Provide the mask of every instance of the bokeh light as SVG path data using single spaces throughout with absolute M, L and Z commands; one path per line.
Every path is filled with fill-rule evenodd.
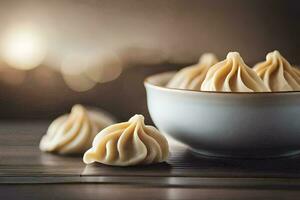
M 73 90 L 80 92 L 86 91 L 94 87 L 97 83 L 101 83 L 108 82 L 114 80 L 119 77 L 122 72 L 122 65 L 119 57 L 115 54 L 108 51 L 106 52 L 97 52 L 89 53 L 85 52 L 69 54 L 62 59 L 60 72 L 61 72 L 64 80 L 69 87 Z
M 29 26 L 19 26 L 11 28 L 4 33 L 2 44 L 2 54 L 3 60 L 10 66 L 22 70 L 29 70 L 39 66 L 42 62 L 46 54 L 46 47 L 44 42 L 37 30 Z
M 66 56 L 65 57 L 62 61 L 61 66 L 61 73 L 65 75 L 78 75 L 82 74 L 88 65 L 88 59 L 80 54 L 70 54 Z
M 1 74 L 0 78 L 0 82 L 2 82 L 9 85 L 13 86 L 17 86 L 22 84 L 25 81 L 26 77 L 26 71 L 14 69 L 15 68 L 2 68 L 2 70 L 0 70 Z
M 96 82 L 101 83 L 112 81 L 118 78 L 122 72 L 123 68 L 122 63 L 119 57 L 115 54 L 106 52 L 99 55 L 98 54 L 97 60 L 96 60 L 88 66 L 85 70 L 85 74 L 92 80 Z
M 63 74 L 63 78 L 65 82 L 68 86 L 71 89 L 78 92 L 82 92 L 87 91 L 93 88 L 96 84 L 97 83 L 91 80 L 85 75 L 84 74 L 74 75 Z

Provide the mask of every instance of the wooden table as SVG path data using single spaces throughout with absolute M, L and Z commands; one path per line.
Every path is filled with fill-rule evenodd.
M 167 163 L 136 167 L 111 167 L 99 164 L 85 165 L 81 156 L 70 156 L 66 157 L 40 152 L 38 146 L 39 140 L 46 130 L 49 122 L 38 121 L 34 122 L 0 122 L 0 199 L 122 199 L 239 199 L 294 199 L 300 196 L 300 157 L 294 157 L 264 160 L 247 160 L 219 159 L 195 156 L 184 146 L 170 140 L 171 155 Z

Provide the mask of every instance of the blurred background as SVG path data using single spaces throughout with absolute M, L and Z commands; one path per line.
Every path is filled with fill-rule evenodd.
M 196 62 L 201 54 L 205 52 L 214 52 L 221 60 L 225 57 L 228 51 L 239 51 L 247 64 L 252 65 L 264 59 L 267 53 L 277 49 L 294 65 L 300 64 L 300 26 L 299 21 L 300 1 L 288 0 L 250 0 L 246 1 L 232 0 L 124 0 L 117 1 L 102 0 L 0 0 L 0 102 L 1 120 L 11 120 L 52 119 L 61 114 L 69 111 L 73 104 L 79 103 L 100 108 L 112 113 L 118 120 L 126 120 L 135 113 L 142 113 L 148 117 L 143 80 L 147 75 L 163 71 L 175 70 Z

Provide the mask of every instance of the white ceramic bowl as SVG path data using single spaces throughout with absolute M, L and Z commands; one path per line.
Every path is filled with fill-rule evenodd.
M 206 92 L 176 89 L 172 89 L 164 87 L 167 82 L 174 74 L 174 72 L 167 72 L 148 77 L 145 81 L 147 96 L 148 109 L 153 120 L 158 129 L 190 147 L 195 152 L 211 156 L 240 157 L 252 157 L 259 158 L 285 156 L 300 153 L 300 92 L 247 93 Z

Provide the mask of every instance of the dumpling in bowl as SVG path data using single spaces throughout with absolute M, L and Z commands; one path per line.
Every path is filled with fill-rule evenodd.
M 98 133 L 93 142 L 93 146 L 84 154 L 83 161 L 87 164 L 97 162 L 109 165 L 122 166 L 157 163 L 165 161 L 168 157 L 169 151 L 168 143 L 166 139 L 155 127 L 146 125 L 144 123 L 144 117 L 141 115 L 134 115 L 129 121 L 112 125 L 106 128 L 99 133 Z
M 289 62 L 278 52 L 280 51 L 274 51 L 269 53 L 268 53 L 266 57 L 266 61 L 259 63 L 255 65 L 254 69 L 256 72 L 263 80 L 268 89 L 275 92 L 276 91 L 299 91 L 300 89 L 300 77 L 298 69 L 295 68 L 291 66 Z
M 216 64 L 209 69 L 205 78 L 201 86 L 201 90 L 204 91 L 229 92 L 269 92 L 270 90 L 265 86 L 263 81 L 259 77 L 253 70 L 245 64 L 242 58 L 238 52 L 231 52 L 227 55 L 226 59 Z
M 184 89 L 196 90 L 200 90 L 201 85 L 209 68 L 213 65 L 218 62 L 217 58 L 214 54 L 210 53 L 205 53 L 200 57 L 199 62 L 195 65 L 184 68 L 175 74 L 175 76 L 170 80 L 166 86 L 167 87 L 171 88 Z

